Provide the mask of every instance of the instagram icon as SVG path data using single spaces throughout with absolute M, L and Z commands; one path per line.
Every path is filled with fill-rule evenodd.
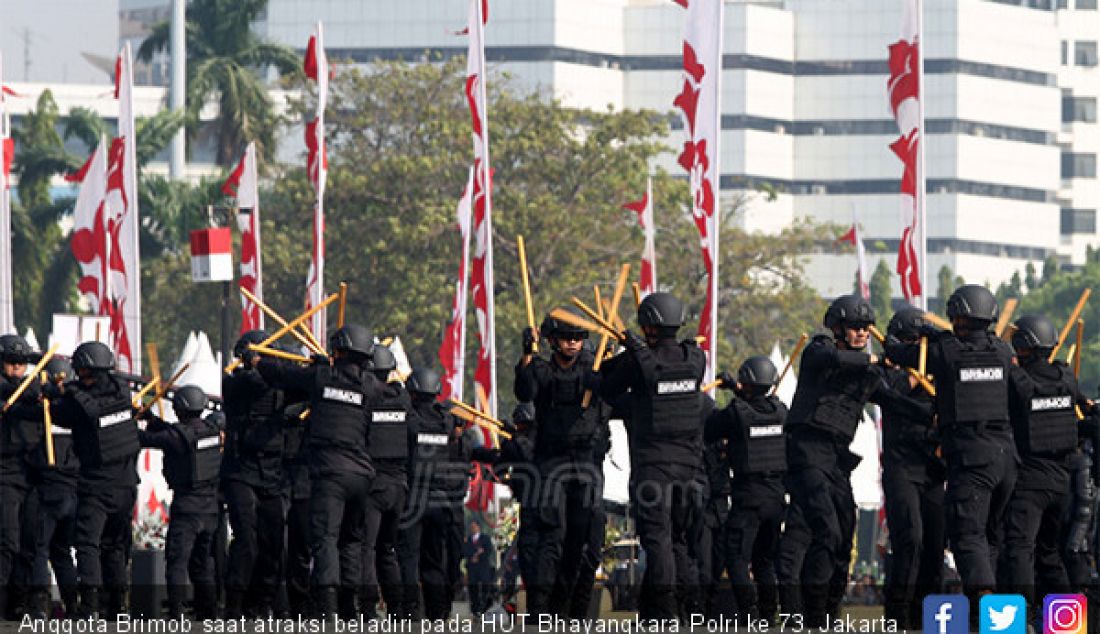
M 1076 594 L 1051 594 L 1044 598 L 1043 614 L 1044 624 L 1044 634 L 1084 634 L 1087 630 L 1087 603 L 1084 595 Z

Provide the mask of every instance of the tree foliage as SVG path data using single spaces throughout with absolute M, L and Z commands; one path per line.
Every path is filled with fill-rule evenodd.
M 372 73 L 342 72 L 333 83 L 329 117 L 329 180 L 326 192 L 326 276 L 331 290 L 341 278 L 350 281 L 349 318 L 370 324 L 379 332 L 400 334 L 415 363 L 434 363 L 455 287 L 460 245 L 454 219 L 456 203 L 466 182 L 472 153 L 468 111 L 462 92 L 462 60 L 440 64 L 380 64 Z M 643 237 L 635 215 L 621 206 L 644 192 L 647 168 L 659 154 L 671 151 L 656 141 L 667 132 L 667 119 L 654 112 L 571 110 L 540 95 L 517 93 L 507 81 L 493 81 L 489 95 L 492 164 L 494 169 L 493 212 L 496 311 L 502 394 L 508 394 L 509 368 L 518 351 L 518 334 L 525 321 L 516 254 L 516 234 L 526 237 L 536 309 L 540 314 L 577 296 L 590 300 L 594 283 L 609 295 L 621 262 L 632 263 L 636 280 Z M 720 362 L 727 368 L 749 354 L 767 353 L 776 341 L 790 343 L 819 320 L 822 307 L 816 293 L 803 282 L 801 255 L 811 250 L 816 228 L 800 222 L 776 236 L 749 234 L 735 226 L 740 200 L 722 207 Z M 264 200 L 265 296 L 283 312 L 294 313 L 302 304 L 304 276 L 307 269 L 313 192 L 301 167 L 285 171 Z M 686 300 L 695 321 L 701 308 L 706 282 L 695 228 L 690 217 L 686 180 L 658 171 L 653 189 L 658 235 L 657 271 L 661 286 Z M 471 311 L 468 321 L 471 358 L 477 324 Z M 621 314 L 632 324 L 632 299 L 627 294 Z M 684 336 L 696 331 L 693 320 Z

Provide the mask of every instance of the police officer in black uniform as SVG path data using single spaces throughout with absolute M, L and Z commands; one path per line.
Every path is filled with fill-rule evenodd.
M 24 507 L 31 489 L 29 458 L 42 441 L 43 433 L 41 408 L 37 403 L 40 384 L 36 379 L 15 404 L 0 416 L 0 621 L 8 617 L 9 595 L 17 586 L 23 586 L 13 573 L 21 547 L 21 532 L 24 516 Z M 27 342 L 19 335 L 7 334 L 0 337 L 0 402 L 6 402 L 23 380 L 28 363 L 34 356 Z
M 474 451 L 475 459 L 493 464 L 496 477 L 511 489 L 512 497 L 520 504 L 518 529 L 515 537 L 516 559 L 520 575 L 526 585 L 535 575 L 535 567 L 539 551 L 539 541 L 542 534 L 536 498 L 539 494 L 540 482 L 538 471 L 533 462 L 534 444 L 535 408 L 531 402 L 519 402 L 513 410 L 511 420 L 506 422 L 506 430 L 513 438 L 502 438 L 495 456 L 483 456 L 480 449 Z M 504 592 L 507 597 L 510 588 L 505 587 Z
M 1046 316 L 1031 314 L 1017 320 L 1012 340 L 1020 366 L 1014 368 L 1009 408 L 1017 450 L 1021 458 L 1014 490 L 1004 517 L 1005 536 L 1004 549 L 1005 579 L 1012 590 L 1023 594 L 1035 614 L 1037 597 L 1053 592 L 1068 592 L 1070 587 L 1061 547 L 1063 522 L 1070 500 L 1069 459 L 1078 452 L 1078 411 L 1091 411 L 1092 403 L 1081 394 L 1072 370 L 1062 361 L 1048 361 L 1058 341 L 1058 330 Z
M 311 561 L 309 533 L 310 515 L 310 485 L 308 451 L 306 445 L 307 419 L 309 414 L 307 402 L 296 402 L 287 406 L 284 411 L 284 450 L 283 454 L 284 502 L 286 509 L 286 546 L 284 558 L 284 577 L 289 613 L 293 615 L 305 615 L 310 613 L 309 598 Z
M 534 461 L 542 479 L 544 489 L 539 502 L 542 533 L 533 579 L 528 580 L 528 611 L 533 614 L 560 610 L 567 615 L 569 600 L 578 581 L 583 554 L 591 532 L 591 524 L 599 515 L 592 510 L 602 505 L 602 463 L 596 464 L 596 446 L 600 438 L 610 436 L 606 429 L 610 408 L 592 391 L 598 383 L 593 369 L 594 355 L 583 348 L 588 332 L 547 315 L 538 333 L 550 342 L 553 351 L 549 360 L 535 355 L 532 350 L 536 334 L 530 328 L 523 333 L 524 353 L 515 369 L 514 393 L 519 402 L 533 402 L 536 414 Z M 585 404 L 585 392 L 591 394 Z
M 398 552 L 402 576 L 403 617 L 420 618 L 420 589 L 423 585 L 424 616 L 430 620 L 445 619 L 450 613 L 456 579 L 453 571 L 457 570 L 462 556 L 463 522 L 463 503 L 473 447 L 462 423 L 437 398 L 442 389 L 440 374 L 430 367 L 416 367 L 410 375 L 406 386 L 419 419 L 416 446 L 417 461 L 399 532 Z
M 256 611 L 261 616 L 269 610 L 278 585 L 280 558 L 271 554 L 283 552 L 283 495 L 284 410 L 288 404 L 285 390 L 267 384 L 257 370 L 258 355 L 247 348 L 251 344 L 258 344 L 268 337 L 262 329 L 244 333 L 235 345 L 234 353 L 242 362 L 233 373 L 223 378 L 222 390 L 226 420 L 226 443 L 220 478 L 233 536 L 229 546 L 225 612 L 227 619 L 242 616 L 245 600 L 252 597 L 258 605 Z M 255 597 L 245 596 L 251 591 Z
M 698 573 L 688 545 L 689 533 L 702 507 L 703 492 L 697 477 L 702 449 L 704 416 L 704 396 L 700 391 L 706 363 L 705 356 L 692 340 L 677 343 L 676 336 L 685 319 L 685 306 L 671 294 L 660 292 L 648 295 L 638 306 L 638 322 L 646 336 L 644 340 L 628 330 L 625 342 L 626 351 L 604 364 L 599 392 L 608 402 L 630 391 L 631 413 L 628 430 L 631 459 L 631 502 L 635 510 L 637 530 L 646 555 L 646 567 L 640 601 L 640 615 L 646 619 L 673 619 L 679 616 L 678 604 L 698 588 Z
M 728 449 L 728 440 L 716 431 L 719 418 L 713 411 L 708 417 L 704 430 L 704 447 L 702 460 L 706 483 L 706 492 L 703 512 L 697 523 L 697 533 L 695 550 L 702 594 L 703 611 L 709 618 L 716 618 L 728 613 L 731 606 L 719 602 L 719 587 L 726 564 L 726 525 L 730 508 L 730 475 Z M 719 378 L 725 377 L 735 381 L 724 372 Z
M 149 414 L 150 421 L 141 435 L 141 446 L 163 450 L 163 475 L 173 493 L 166 545 L 166 574 L 169 617 L 182 616 L 189 579 L 194 588 L 194 613 L 197 618 L 208 619 L 217 617 L 217 601 L 212 549 L 218 522 L 217 511 L 218 476 L 222 460 L 222 433 L 221 414 L 202 416 L 210 401 L 200 387 L 186 384 L 175 391 L 171 401 L 178 422 L 170 424 Z
M 1003 526 L 1004 513 L 1016 480 L 1017 458 L 1009 416 L 1008 396 L 1010 368 L 1014 363 L 1014 351 L 989 330 L 998 315 L 997 301 L 988 289 L 975 285 L 963 285 L 948 299 L 947 312 L 954 329 L 931 338 L 928 346 L 927 370 L 937 379 L 935 405 L 945 458 L 948 466 L 945 514 L 949 542 L 965 591 L 976 605 L 978 594 L 994 590 L 999 528 Z M 919 352 L 913 346 L 889 341 L 886 348 L 889 359 L 901 365 L 917 367 Z M 977 614 L 976 609 L 971 615 L 975 623 Z
M 129 582 L 128 566 L 132 540 L 131 523 L 138 480 L 135 462 L 141 449 L 137 422 L 133 415 L 130 390 L 126 381 L 112 374 L 116 358 L 107 346 L 99 342 L 85 342 L 75 349 L 71 364 L 79 379 L 64 385 L 62 394 L 50 393 L 52 422 L 57 425 L 70 427 L 80 467 L 77 488 L 78 495 L 75 540 L 80 598 L 80 612 L 86 617 L 100 612 L 100 590 L 103 585 L 108 589 L 106 611 L 108 616 L 122 612 L 125 592 Z
M 939 592 L 943 578 L 943 559 L 945 543 L 944 502 L 944 485 L 946 467 L 938 453 L 939 435 L 931 416 L 914 417 L 890 407 L 883 407 L 882 412 L 882 483 L 890 550 L 885 591 L 885 618 L 895 620 L 899 629 L 920 628 L 923 596 Z M 894 314 L 887 328 L 887 336 L 902 344 L 917 348 L 922 335 L 930 332 L 921 310 L 907 306 Z M 931 404 L 932 398 L 906 370 L 883 363 L 880 367 L 887 383 L 895 390 L 915 400 Z
M 76 515 L 79 462 L 74 451 L 71 429 L 55 424 L 51 427 L 55 464 L 49 465 L 45 442 L 41 443 L 31 457 L 34 485 L 39 498 L 39 511 L 36 520 L 32 572 L 33 591 L 29 612 L 37 618 L 45 618 L 49 613 L 49 591 L 51 566 L 66 613 L 71 615 L 76 611 L 77 575 L 72 553 Z M 51 383 L 59 385 L 73 378 L 73 371 L 68 360 L 55 356 L 47 363 L 45 370 Z
M 724 466 L 730 497 L 728 520 L 725 529 L 724 567 L 728 570 L 736 603 L 736 614 L 743 619 L 750 616 L 774 623 L 778 599 L 775 562 L 786 503 L 783 479 L 787 470 L 785 424 L 788 409 L 771 391 L 778 380 L 778 371 L 767 356 L 753 356 L 742 363 L 735 378 L 723 375 L 721 387 L 735 390 L 735 396 L 723 410 L 713 413 L 707 435 L 718 434 L 709 441 L 724 440 L 728 459 Z
M 370 355 L 375 347 L 370 329 L 357 324 L 347 324 L 332 334 L 329 341 L 332 351 L 331 366 L 326 358 L 317 358 L 313 365 L 306 367 L 265 359 L 256 364 L 261 376 L 274 387 L 306 390 L 310 401 L 307 440 L 312 498 L 310 507 L 313 566 L 312 583 L 315 611 L 327 618 L 336 614 L 339 586 L 349 589 L 357 588 L 361 579 L 362 520 L 375 471 L 368 448 L 370 440 L 369 410 L 381 396 L 384 387 L 369 370 Z M 346 550 L 341 551 L 341 544 L 350 544 Z
M 362 608 L 365 614 L 373 615 L 380 598 L 384 599 L 388 610 L 398 617 L 403 605 L 400 567 L 397 560 L 398 531 L 409 488 L 409 480 L 414 471 L 414 459 L 417 442 L 418 416 L 412 405 L 409 394 L 397 380 L 390 380 L 397 367 L 395 356 L 388 347 L 379 345 L 374 348 L 371 371 L 382 386 L 381 396 L 369 406 L 370 457 L 376 473 L 367 499 L 362 546 Z
M 811 533 L 811 540 L 802 567 L 802 594 L 805 628 L 826 626 L 830 608 L 830 594 L 839 562 L 849 560 L 851 550 L 851 531 L 854 527 L 855 505 L 849 476 L 852 454 L 849 449 L 867 401 L 895 405 L 917 415 L 926 414 L 929 409 L 891 390 L 872 367 L 878 358 L 866 351 L 870 327 L 874 322 L 874 311 L 862 297 L 847 295 L 833 300 L 822 322 L 829 331 L 815 335 L 802 354 L 798 385 L 787 420 L 788 442 L 788 488 L 793 506 L 797 506 Z
M 1089 414 L 1078 424 L 1079 452 L 1070 458 L 1071 501 L 1066 514 L 1062 539 L 1063 555 L 1071 587 L 1085 589 L 1090 601 L 1094 601 L 1097 595 L 1094 560 L 1096 551 L 1097 506 L 1100 496 L 1096 461 L 1100 438 L 1100 419 L 1094 414 Z

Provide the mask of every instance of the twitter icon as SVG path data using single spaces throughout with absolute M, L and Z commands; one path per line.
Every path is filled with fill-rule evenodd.
M 1027 609 L 1026 602 L 1023 596 L 1015 594 L 991 594 L 981 597 L 979 608 L 979 616 L 980 634 L 1027 634 Z

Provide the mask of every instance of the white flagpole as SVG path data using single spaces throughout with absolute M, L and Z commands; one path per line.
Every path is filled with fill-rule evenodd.
M 915 0 L 917 13 L 918 69 L 918 111 L 919 115 L 918 128 L 918 143 L 916 199 L 919 228 L 919 277 L 921 286 L 920 305 L 921 310 L 927 310 L 927 298 L 929 290 L 927 283 L 927 232 L 926 177 L 925 162 L 927 138 L 925 134 L 925 101 L 927 97 L 925 90 L 925 49 L 926 41 L 923 35 L 923 0 Z
M 9 181 L 10 175 L 5 170 L 0 176 L 0 333 L 15 333 L 11 265 L 12 267 L 11 248 L 10 196 Z M 3 93 L 2 54 L 0 54 L 0 152 L 2 152 L 5 141 L 10 137 L 10 120 L 7 112 L 6 99 Z

